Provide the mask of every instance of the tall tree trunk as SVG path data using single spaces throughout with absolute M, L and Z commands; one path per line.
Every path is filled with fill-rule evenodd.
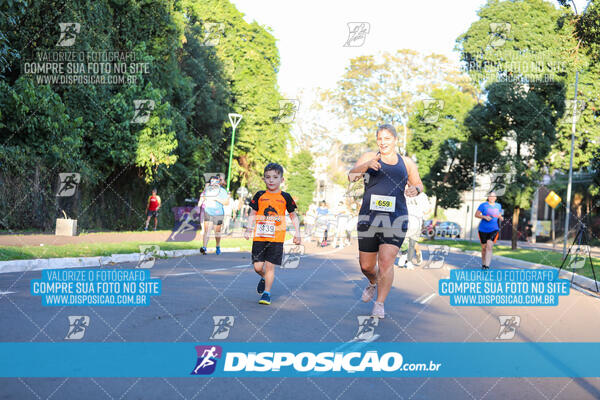
M 42 218 L 42 205 L 40 191 L 41 193 L 40 184 L 40 165 L 36 163 L 32 190 L 33 198 L 33 217 L 35 222 L 34 226 L 40 229 L 44 230 L 45 227 Z
M 437 218 L 438 201 L 438 198 L 437 195 L 435 201 L 434 214 L 434 218 Z
M 512 232 L 511 249 L 513 250 L 517 249 L 517 235 L 518 231 L 517 231 L 519 219 L 520 211 L 520 207 L 516 206 L 514 209 L 512 219 Z

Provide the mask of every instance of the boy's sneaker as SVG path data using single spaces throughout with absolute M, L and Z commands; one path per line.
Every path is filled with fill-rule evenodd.
M 270 305 L 271 303 L 270 295 L 266 293 L 263 293 L 259 301 L 259 304 Z
M 384 308 L 384 303 L 374 302 L 373 310 L 372 311 L 371 316 L 376 317 L 380 319 L 383 319 L 385 315 Z
M 369 283 L 369 284 L 364 290 L 362 294 L 361 299 L 363 302 L 370 302 L 374 297 L 376 286 L 376 284 L 373 284 L 373 285 Z
M 144 231 L 147 231 L 148 229 L 148 227 L 146 227 L 145 226 Z
M 405 268 L 408 270 L 414 270 L 415 268 L 416 267 L 412 264 L 413 263 L 409 261 L 405 264 Z
M 201 247 L 200 250 L 201 254 L 206 255 L 206 249 L 205 247 Z
M 265 282 L 264 278 L 261 278 L 257 286 L 257 292 L 258 294 L 262 294 L 264 292 L 265 288 Z
M 216 255 L 220 255 L 221 254 L 221 250 L 220 247 L 216 247 Z

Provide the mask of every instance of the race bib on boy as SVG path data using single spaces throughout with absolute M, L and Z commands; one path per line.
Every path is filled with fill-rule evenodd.
M 256 237 L 261 237 L 274 238 L 275 236 L 275 221 L 268 220 L 266 221 L 257 221 L 256 226 Z
M 392 196 L 371 195 L 370 204 L 370 210 L 378 211 L 391 212 L 395 212 L 395 206 L 396 198 Z

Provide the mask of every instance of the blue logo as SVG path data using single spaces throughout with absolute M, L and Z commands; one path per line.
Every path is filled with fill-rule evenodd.
M 197 363 L 194 369 L 191 373 L 193 375 L 207 375 L 212 374 L 215 370 L 217 363 L 217 359 L 220 359 L 222 355 L 222 350 L 221 346 L 209 346 L 204 345 L 200 346 L 195 346 L 197 352 L 198 358 Z

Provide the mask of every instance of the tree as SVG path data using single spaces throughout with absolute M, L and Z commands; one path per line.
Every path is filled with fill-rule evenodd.
M 279 100 L 283 99 L 278 90 L 277 81 L 277 74 L 279 67 L 279 54 L 274 36 L 267 29 L 256 22 L 247 23 L 240 12 L 229 1 L 213 0 L 201 1 L 184 0 L 183 5 L 186 15 L 191 16 L 192 23 L 203 27 L 205 34 L 209 34 L 206 28 L 215 24 L 223 24 L 222 34 L 218 34 L 219 41 L 215 48 L 216 56 L 223 65 L 225 74 L 229 82 L 232 99 L 230 112 L 241 113 L 244 117 L 236 131 L 236 139 L 232 169 L 232 178 L 253 191 L 262 188 L 261 178 L 264 166 L 270 162 L 286 163 L 287 157 L 286 146 L 290 139 L 289 124 L 277 123 L 280 109 Z M 225 139 L 231 134 L 231 126 L 226 121 L 223 131 Z M 218 159 L 227 159 L 228 151 L 213 155 Z
M 538 82 L 564 79 L 578 67 L 586 63 L 585 59 L 574 59 L 572 50 L 578 46 L 573 34 L 573 27 L 565 21 L 569 14 L 566 10 L 557 8 L 545 0 L 523 0 L 511 1 L 489 0 L 478 12 L 479 20 L 472 23 L 468 30 L 456 39 L 456 48 L 461 54 L 461 58 L 470 77 L 482 88 L 495 81 L 503 81 Z
M 78 226 L 84 229 L 137 229 L 144 223 L 143 211 L 150 185 L 158 187 L 165 209 L 182 204 L 185 198 L 196 197 L 204 184 L 203 172 L 226 171 L 231 131 L 227 116 L 230 111 L 243 111 L 244 117 L 235 146 L 237 162 L 234 166 L 234 180 L 256 180 L 267 161 L 286 161 L 289 126 L 275 123 L 281 96 L 277 91 L 276 76 L 279 60 L 274 36 L 257 23 L 247 24 L 229 1 L 198 2 L 188 1 L 137 2 L 130 0 L 84 0 L 61 8 L 46 0 L 22 1 L 16 0 L 0 4 L 0 107 L 0 213 L 11 217 L 4 222 L 9 229 L 35 226 L 47 230 L 53 226 L 55 215 L 47 210 L 58 209 L 54 191 L 59 171 L 81 172 Z M 83 84 L 63 85 L 43 81 L 23 68 L 24 63 L 36 60 L 37 53 L 57 53 L 66 51 L 84 54 L 112 52 L 134 53 L 136 62 L 150 66 L 148 73 L 127 73 L 136 80 L 127 84 Z M 56 47 L 61 32 L 56 21 L 71 21 L 81 25 L 74 44 L 67 49 Z M 214 46 L 206 44 L 210 21 L 227 25 L 221 45 Z M 135 101 L 150 100 L 155 103 L 146 123 L 134 123 Z M 161 223 L 172 222 L 171 213 L 161 213 Z M 15 199 L 24 199 L 30 207 L 15 207 Z
M 470 76 L 482 87 L 487 87 L 494 82 L 519 83 L 516 87 L 515 100 L 523 96 L 518 93 L 531 88 L 541 95 L 554 114 L 551 119 L 555 127 L 555 138 L 552 142 L 545 172 L 550 173 L 557 169 L 564 173 L 569 167 L 571 135 L 571 126 L 574 92 L 575 71 L 580 69 L 577 107 L 580 118 L 577 122 L 573 163 L 574 170 L 586 168 L 594 151 L 600 144 L 597 139 L 600 134 L 598 121 L 600 105 L 600 85 L 597 81 L 599 68 L 590 61 L 590 55 L 583 50 L 587 47 L 592 48 L 593 34 L 582 41 L 581 27 L 596 23 L 575 16 L 570 9 L 554 7 L 551 3 L 541 0 L 530 0 L 508 1 L 489 0 L 478 12 L 480 19 L 471 25 L 466 33 L 457 38 L 457 48 Z M 531 119 L 544 114 L 546 109 L 531 108 L 537 103 L 526 104 L 522 107 L 528 107 Z M 523 187 L 520 193 L 526 193 L 527 182 L 520 182 Z M 493 115 L 489 115 L 483 121 L 493 120 Z M 519 201 L 519 196 L 514 195 L 512 200 Z M 528 176 L 526 171 L 519 178 Z M 528 203 L 525 198 L 521 204 Z M 520 110 L 513 110 L 522 114 Z
M 313 175 L 312 169 L 314 160 L 310 152 L 306 150 L 302 150 L 294 155 L 290 161 L 289 168 L 289 172 L 287 180 L 287 190 L 293 197 L 297 198 L 298 212 L 302 214 L 306 213 L 310 204 L 312 203 L 313 197 L 316 187 L 316 181 Z
M 450 208 L 460 206 L 460 193 L 468 188 L 468 181 L 453 179 L 452 175 L 455 163 L 459 161 L 458 152 L 461 142 L 466 142 L 468 131 L 464 124 L 464 120 L 467 114 L 477 102 L 473 95 L 467 94 L 452 86 L 432 90 L 429 94 L 431 98 L 427 103 L 423 102 L 417 103 L 416 108 L 408 123 L 412 133 L 408 148 L 408 155 L 416 155 L 419 173 L 422 178 L 426 192 L 436 196 L 435 212 L 437 215 L 437 207 Z
M 487 100 L 482 104 L 475 106 L 464 121 L 470 132 L 469 141 L 479 143 L 479 153 L 482 157 L 478 159 L 478 169 L 482 172 L 495 172 L 508 174 L 513 178 L 508 183 L 503 200 L 509 210 L 513 209 L 513 221 L 512 248 L 516 249 L 517 235 L 517 225 L 520 209 L 528 207 L 531 196 L 537 187 L 545 167 L 545 162 L 555 138 L 555 126 L 558 115 L 562 115 L 564 104 L 557 100 L 564 96 L 564 87 L 559 83 L 527 86 L 517 82 L 494 82 L 487 87 Z M 471 156 L 463 153 L 462 169 L 458 170 L 465 174 L 465 165 L 472 165 Z
M 373 133 L 378 125 L 385 122 L 397 126 L 412 112 L 417 101 L 425 97 L 430 90 L 450 83 L 467 90 L 474 90 L 464 75 L 442 55 L 433 54 L 426 56 L 411 50 L 404 49 L 392 54 L 386 52 L 379 56 L 362 56 L 352 59 L 336 91 L 336 99 L 342 105 L 341 114 L 348 119 L 352 129 L 363 133 L 371 147 L 375 142 Z

